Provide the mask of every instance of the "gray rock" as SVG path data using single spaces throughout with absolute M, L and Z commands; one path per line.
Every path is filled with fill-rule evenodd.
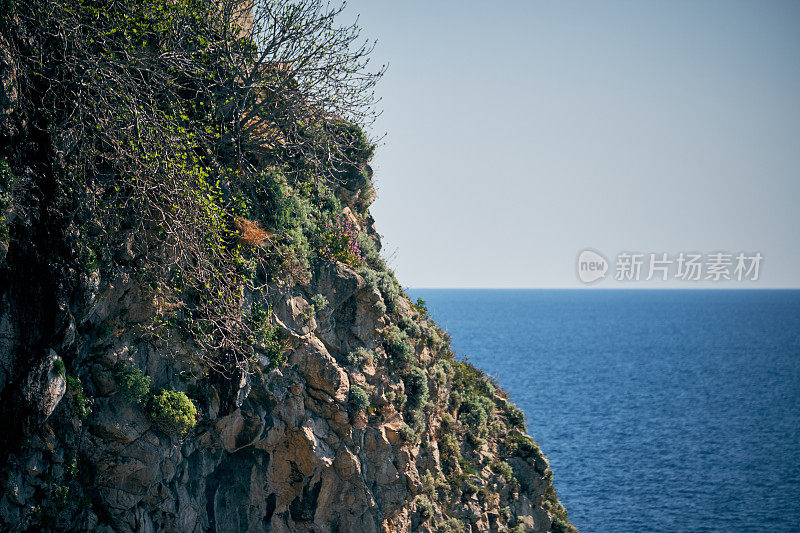
M 333 357 L 328 352 L 323 344 L 313 336 L 292 353 L 290 363 L 297 366 L 306 379 L 308 386 L 328 394 L 334 399 L 341 402 L 346 401 L 349 393 L 349 380 L 345 371 L 338 365 Z
M 63 397 L 66 391 L 66 381 L 63 371 L 59 372 L 55 362 L 61 358 L 51 349 L 47 356 L 29 372 L 22 392 L 26 403 L 34 409 L 42 421 L 48 418 L 53 412 Z

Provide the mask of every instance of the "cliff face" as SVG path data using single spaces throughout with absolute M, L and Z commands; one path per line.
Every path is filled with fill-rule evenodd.
M 572 531 L 555 494 L 547 459 L 524 431 L 524 417 L 499 387 L 471 365 L 455 359 L 446 336 L 431 320 L 422 302 L 411 302 L 379 257 L 380 241 L 368 208 L 374 196 L 366 153 L 336 180 L 316 182 L 325 207 L 299 214 L 294 228 L 312 244 L 307 263 L 284 268 L 285 251 L 302 247 L 276 230 L 279 206 L 263 205 L 256 222 L 229 218 L 231 233 L 249 253 L 274 252 L 281 260 L 256 264 L 234 290 L 236 312 L 257 324 L 248 330 L 255 339 L 246 359 L 205 356 L 211 348 L 186 328 L 195 299 L 168 297 L 148 276 L 147 261 L 160 256 L 139 211 L 124 211 L 124 223 L 107 233 L 104 218 L 81 220 L 76 213 L 108 192 L 108 179 L 101 168 L 91 179 L 71 180 L 75 171 L 62 149 L 38 124 L 36 86 L 28 85 L 11 37 L 0 33 L 0 161 L 3 233 L 0 237 L 0 394 L 3 425 L 0 526 L 3 530 L 162 531 Z M 303 180 L 276 178 L 269 184 L 279 197 L 315 205 Z M 310 228 L 309 219 L 330 217 Z M 258 156 L 253 165 L 271 166 Z M 346 245 L 331 252 L 340 237 Z

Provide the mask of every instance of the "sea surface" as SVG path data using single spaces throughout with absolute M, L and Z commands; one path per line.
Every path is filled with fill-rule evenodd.
M 700 290 L 484 290 L 410 289 L 411 297 L 425 299 L 435 320 L 451 334 L 455 351 L 495 377 L 526 414 L 529 433 L 538 441 L 554 469 L 556 490 L 572 521 L 583 532 L 704 531 L 800 531 L 800 291 Z

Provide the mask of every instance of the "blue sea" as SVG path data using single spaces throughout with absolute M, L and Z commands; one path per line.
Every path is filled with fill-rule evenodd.
M 703 532 L 708 531 L 800 531 L 800 291 L 688 290 L 425 290 L 409 290 L 412 297 L 425 299 L 435 320 L 451 334 L 455 351 L 495 377 L 527 415 L 528 429 L 551 461 L 557 491 L 572 521 L 582 532 L 649 531 Z

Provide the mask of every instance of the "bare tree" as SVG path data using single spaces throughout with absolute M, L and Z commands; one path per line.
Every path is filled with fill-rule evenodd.
M 347 141 L 332 133 L 341 122 L 363 125 L 370 125 L 375 117 L 375 103 L 374 86 L 385 70 L 385 65 L 375 72 L 368 71 L 370 56 L 374 43 L 360 40 L 360 29 L 356 22 L 342 26 L 338 23 L 346 4 L 333 6 L 314 0 L 266 2 L 226 0 L 221 4 L 221 13 L 229 31 L 238 32 L 239 39 L 225 39 L 230 46 L 222 53 L 231 63 L 231 70 L 242 74 L 229 79 L 228 91 L 233 98 L 226 110 L 226 118 L 233 126 L 234 136 L 247 142 L 242 151 L 256 152 L 279 146 L 290 155 L 302 154 L 311 158 L 322 168 L 347 155 Z

